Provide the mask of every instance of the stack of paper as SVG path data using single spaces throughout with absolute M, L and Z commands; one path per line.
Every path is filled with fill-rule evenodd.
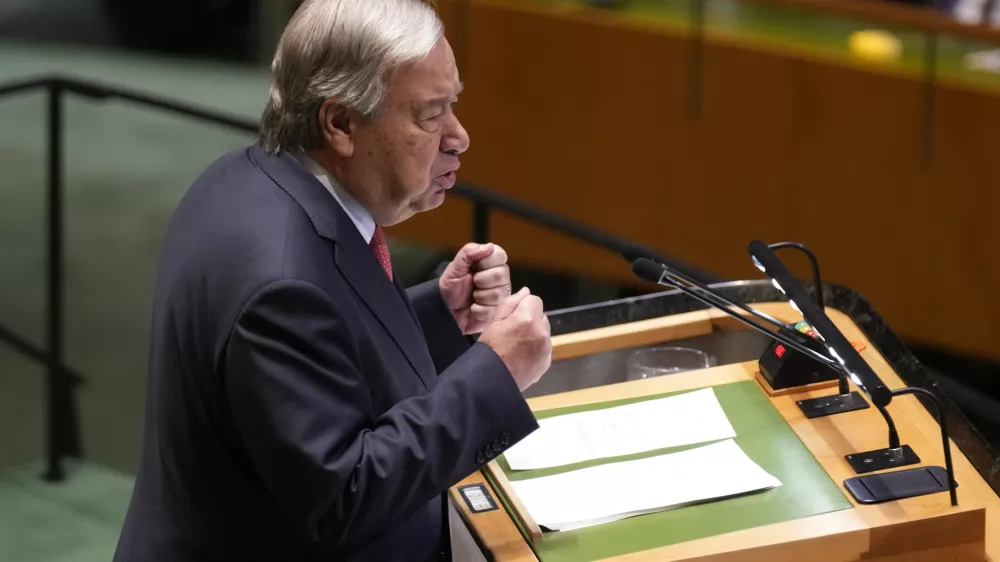
M 732 439 L 681 452 L 638 460 L 606 464 L 551 476 L 511 482 L 515 492 L 537 524 L 556 531 L 565 531 L 658 511 L 685 504 L 735 495 L 780 486 L 780 482 L 752 461 Z
M 589 460 L 634 454 L 659 449 L 727 439 L 737 436 L 711 387 L 688 393 L 616 407 L 559 416 L 539 420 L 539 429 L 505 452 L 505 457 L 512 470 L 528 470 L 555 467 Z

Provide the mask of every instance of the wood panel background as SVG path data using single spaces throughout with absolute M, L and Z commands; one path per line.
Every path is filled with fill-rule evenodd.
M 588 9 L 571 9 L 514 0 L 438 0 L 438 6 L 460 60 L 466 89 L 456 109 L 473 139 L 460 173 L 461 181 L 496 190 L 654 248 L 731 279 L 758 278 L 745 249 L 751 239 L 803 241 L 819 255 L 825 280 L 859 289 L 902 336 L 1000 360 L 1000 298 L 999 229 L 995 226 L 1000 184 L 1000 95 L 981 88 L 941 82 L 935 89 L 933 160 L 922 158 L 921 117 L 924 85 L 911 75 L 711 36 L 704 44 L 699 116 L 693 120 L 687 109 L 687 62 L 693 45 L 684 30 Z M 631 283 L 631 269 L 618 257 L 507 217 L 495 216 L 492 239 L 506 247 L 513 261 Z M 452 198 L 439 211 L 414 218 L 392 232 L 442 247 L 458 248 L 471 234 L 470 204 Z

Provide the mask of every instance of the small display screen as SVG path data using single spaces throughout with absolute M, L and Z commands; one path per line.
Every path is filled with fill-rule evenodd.
M 476 513 L 494 510 L 499 508 L 483 484 L 466 485 L 459 488 L 461 494 L 471 512 Z

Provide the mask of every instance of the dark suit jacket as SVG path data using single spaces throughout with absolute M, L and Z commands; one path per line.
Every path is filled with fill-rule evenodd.
M 503 361 L 486 344 L 469 345 L 445 307 L 435 281 L 406 290 L 390 281 L 353 223 L 330 193 L 294 157 L 269 155 L 256 146 L 222 157 L 197 180 L 179 205 L 166 236 L 154 303 L 144 439 L 135 489 L 115 558 L 119 562 L 270 561 L 422 561 L 438 556 L 442 536 L 443 492 L 538 426 Z

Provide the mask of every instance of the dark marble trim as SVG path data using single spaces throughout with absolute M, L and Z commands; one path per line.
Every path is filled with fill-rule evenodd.
M 823 289 L 826 305 L 852 318 L 907 385 L 924 388 L 932 392 L 941 399 L 945 408 L 950 437 L 996 493 L 1000 496 L 1000 454 L 991 447 L 956 404 L 935 381 L 940 375 L 921 364 L 865 298 L 852 289 L 843 286 L 824 284 Z M 709 308 L 679 291 L 667 291 L 648 295 L 554 311 L 548 313 L 553 335 L 557 335 Z M 787 297 L 766 280 L 730 282 L 712 285 L 717 292 L 735 301 L 749 303 L 787 301 Z M 932 415 L 936 417 L 936 408 L 924 399 L 907 396 L 896 399 L 920 400 Z

